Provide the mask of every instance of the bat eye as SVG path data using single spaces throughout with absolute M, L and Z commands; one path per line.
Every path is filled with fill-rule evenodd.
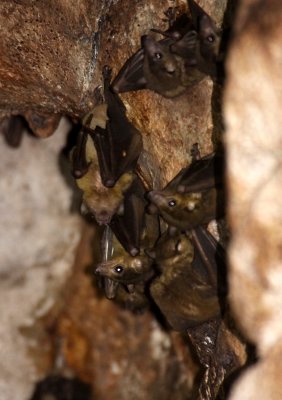
M 171 200 L 168 202 L 168 206 L 170 207 L 174 207 L 176 205 L 176 201 L 175 200 Z
M 207 37 L 207 41 L 210 43 L 213 43 L 215 40 L 215 36 L 214 35 L 210 35 Z
M 124 268 L 122 267 L 124 266 L 118 265 L 117 266 L 116 265 L 114 269 L 115 271 L 115 272 L 119 273 L 119 274 L 123 272 Z
M 154 55 L 155 59 L 159 60 L 162 59 L 163 55 L 160 53 L 155 53 Z

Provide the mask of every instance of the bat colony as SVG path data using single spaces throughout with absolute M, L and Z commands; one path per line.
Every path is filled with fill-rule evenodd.
M 219 332 L 224 311 L 223 306 L 226 294 L 225 275 L 226 271 L 224 251 L 206 228 L 211 220 L 224 217 L 225 207 L 223 171 L 224 171 L 224 154 L 211 154 L 201 159 L 197 147 L 191 164 L 182 170 L 161 190 L 146 191 L 136 171 L 137 162 L 142 150 L 142 136 L 126 117 L 126 110 L 117 93 L 149 89 L 165 97 L 171 98 L 180 95 L 190 86 L 197 84 L 207 75 L 214 79 L 219 80 L 221 36 L 212 19 L 194 0 L 188 0 L 191 18 L 186 15 L 178 27 L 176 22 L 165 32 L 153 30 L 164 37 L 157 41 L 151 34 L 141 37 L 141 48 L 128 59 L 111 83 L 111 69 L 105 65 L 103 70 L 104 86 L 104 100 L 83 118 L 77 144 L 71 155 L 74 176 L 83 194 L 83 205 L 95 218 L 98 224 L 105 225 L 102 243 L 102 259 L 95 269 L 96 276 L 107 297 L 116 300 L 132 310 L 141 310 L 154 302 L 171 328 L 183 332 L 187 332 L 206 371 L 199 392 L 205 393 L 198 398 L 215 399 L 225 374 L 218 374 L 213 371 L 224 370 L 226 375 L 234 370 L 232 363 L 223 368 L 224 361 L 218 361 L 217 354 L 221 346 Z M 160 229 L 160 217 L 168 226 L 166 231 Z
M 105 65 L 103 72 L 104 83 L 103 100 L 83 118 L 75 147 L 71 153 L 72 174 L 82 192 L 83 209 L 95 217 L 98 224 L 105 226 L 101 246 L 102 260 L 94 270 L 107 298 L 117 300 L 133 310 L 143 309 L 153 303 L 157 306 L 171 328 L 183 332 L 187 332 L 195 346 L 199 359 L 208 368 L 214 361 L 220 345 L 218 330 L 224 314 L 223 305 L 226 294 L 225 275 L 226 271 L 224 250 L 208 231 L 206 226 L 211 220 L 224 217 L 225 208 L 224 183 L 224 154 L 211 154 L 201 159 L 197 148 L 190 165 L 183 169 L 161 190 L 146 190 L 136 171 L 138 159 L 143 148 L 142 135 L 127 118 L 125 107 L 117 93 L 148 89 L 168 98 L 180 95 L 189 87 L 198 83 L 207 75 L 216 80 L 220 80 L 219 71 L 223 60 L 220 53 L 221 35 L 213 20 L 194 0 L 188 0 L 191 18 L 183 14 L 180 24 L 175 21 L 166 32 L 151 29 L 163 37 L 157 41 L 152 34 L 142 36 L 140 49 L 128 59 L 111 83 L 111 69 Z M 14 147 L 19 146 L 24 121 L 21 116 L 12 116 L 5 127 L 5 139 Z M 207 351 L 201 344 L 211 328 L 217 333 L 209 335 L 210 347 Z M 160 229 L 160 217 L 167 225 L 167 230 Z M 218 389 L 212 393 L 206 398 L 215 399 Z M 220 387 L 219 383 L 211 382 L 209 386 Z M 210 378 L 205 377 L 205 386 Z M 211 354 L 207 360 L 205 354 Z

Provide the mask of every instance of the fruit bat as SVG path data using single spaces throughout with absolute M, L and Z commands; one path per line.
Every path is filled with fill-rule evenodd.
M 17 148 L 20 146 L 22 139 L 24 130 L 26 129 L 26 122 L 24 118 L 22 116 L 18 115 L 12 115 L 4 120 L 1 127 L 2 127 L 2 131 L 6 142 L 10 147 Z
M 117 181 L 121 178 L 123 174 L 133 171 L 135 169 L 142 147 L 142 138 L 139 132 L 129 121 L 126 116 L 126 111 L 125 107 L 117 94 L 113 93 L 110 87 L 111 71 L 106 65 L 103 70 L 104 84 L 104 91 L 105 105 L 96 108 L 85 116 L 82 122 L 84 128 L 90 135 L 94 142 L 98 157 L 101 178 L 103 183 L 107 187 L 113 187 Z
M 164 32 L 154 29 L 152 31 L 162 34 L 166 38 L 158 42 L 148 35 L 141 38 L 141 48 L 132 56 L 125 63 L 114 80 L 112 86 L 113 90 L 118 93 L 135 90 L 146 89 L 152 90 L 168 98 L 175 97 L 183 93 L 188 87 L 200 82 L 207 74 L 213 77 L 217 75 L 216 60 L 219 52 L 220 38 L 219 32 L 210 16 L 199 6 L 193 0 L 189 0 L 188 3 L 192 17 L 192 20 L 188 18 L 179 18 L 185 21 L 185 28 L 179 26 L 177 19 L 174 25 Z
M 212 219 L 223 217 L 225 209 L 224 202 L 223 171 L 224 170 L 223 159 L 222 155 L 210 155 L 202 159 L 196 160 L 189 166 L 181 170 L 177 176 L 161 191 L 152 191 L 147 194 L 147 198 L 151 203 L 148 210 L 152 213 L 158 212 L 168 224 L 181 230 L 188 230 L 199 225 L 208 223 Z
M 95 272 L 100 276 L 102 276 L 121 284 L 125 285 L 128 291 L 131 292 L 135 289 L 135 285 L 141 282 L 144 282 L 148 280 L 153 276 L 154 272 L 152 268 L 153 260 L 147 254 L 145 250 L 154 247 L 159 235 L 159 226 L 158 219 L 147 214 L 145 220 L 142 233 L 140 229 L 140 239 L 139 237 L 140 245 L 138 254 L 132 255 L 128 252 L 126 250 L 115 236 L 113 242 L 113 251 L 112 255 L 109 259 L 98 264 Z
M 114 242 L 114 251 L 112 257 L 107 261 L 105 261 L 97 265 L 95 272 L 97 275 L 105 277 L 110 279 L 117 283 L 122 284 L 126 286 L 129 292 L 134 291 L 134 285 L 138 283 L 149 279 L 152 275 L 152 259 L 146 255 L 144 251 L 140 251 L 140 254 L 134 257 L 130 255 L 118 241 L 115 237 Z
M 136 176 L 131 172 L 125 173 L 119 178 L 114 187 L 110 188 L 105 187 L 102 182 L 100 173 L 97 153 L 93 141 L 89 135 L 88 136 L 86 144 L 86 162 L 89 166 L 86 174 L 85 174 L 80 178 L 75 181 L 83 193 L 82 197 L 84 208 L 94 216 L 98 224 L 108 224 L 111 220 L 114 214 L 117 213 L 122 206 L 124 195 L 132 183 Z
M 134 291 L 132 285 L 127 287 L 117 281 L 105 276 L 98 274 L 97 278 L 100 287 L 104 289 L 106 297 L 109 299 L 113 299 L 125 308 L 131 311 L 140 311 L 146 308 L 149 304 L 148 299 L 145 293 L 145 286 L 143 282 L 138 283 L 134 285 Z M 110 260 L 113 255 L 114 249 L 114 245 L 120 245 L 114 237 L 113 233 L 110 227 L 106 226 L 104 230 L 101 242 L 102 258 L 102 263 L 106 263 Z
M 218 271 L 225 268 L 223 253 L 218 251 L 218 244 L 209 232 L 204 227 L 198 227 L 186 234 L 180 233 L 172 237 L 167 233 L 163 235 L 153 251 L 153 255 L 160 274 L 150 285 L 150 293 L 154 301 L 173 329 L 180 331 L 184 331 L 190 328 L 195 327 L 205 322 L 220 316 L 221 312 L 221 308 L 218 293 Z
M 219 52 L 220 40 L 221 39 L 219 30 L 210 16 L 193 0 L 188 0 L 188 4 L 191 14 L 194 25 L 199 37 L 199 52 L 204 61 L 215 61 L 217 57 Z
M 172 98 L 182 94 L 186 89 L 184 82 L 188 82 L 187 74 L 191 72 L 187 70 L 185 65 L 186 61 L 182 58 L 170 51 L 170 46 L 176 40 L 172 38 L 168 38 L 158 41 L 148 35 L 141 37 L 141 47 L 124 65 L 113 82 L 112 87 L 116 93 L 144 89 L 149 89 L 158 93 L 165 97 Z M 198 82 L 198 77 L 196 80 L 191 77 L 191 84 Z

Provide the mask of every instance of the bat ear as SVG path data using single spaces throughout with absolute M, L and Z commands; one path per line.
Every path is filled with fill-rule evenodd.
M 217 30 L 215 25 L 212 19 L 206 14 L 202 16 L 199 22 L 199 33 L 203 38 L 216 37 L 217 35 Z
M 153 57 L 155 54 L 162 53 L 162 49 L 161 45 L 151 37 L 147 35 L 145 35 L 141 37 L 141 44 L 144 49 L 145 53 L 146 53 L 151 57 Z
M 208 14 L 193 0 L 188 0 L 188 4 L 194 26 L 197 30 L 199 29 L 199 25 L 201 20 L 203 16 L 207 16 L 209 18 Z
M 145 249 L 145 254 L 149 257 L 153 259 L 157 258 L 156 257 L 156 253 L 155 249 L 151 248 L 153 249 Z

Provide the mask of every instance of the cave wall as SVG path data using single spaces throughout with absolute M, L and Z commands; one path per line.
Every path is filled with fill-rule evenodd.
M 282 254 L 281 250 L 282 236 L 281 224 L 282 220 L 281 187 L 282 176 L 281 161 L 281 84 L 281 68 L 282 54 L 281 49 L 282 31 L 280 22 L 282 10 L 281 2 L 273 0 L 268 2 L 246 0 L 242 2 L 234 28 L 235 34 L 227 65 L 228 80 L 224 101 L 225 122 L 227 127 L 226 142 L 228 157 L 229 219 L 232 229 L 232 239 L 230 247 L 230 300 L 242 330 L 252 342 L 256 344 L 259 358 L 257 363 L 242 377 L 234 389 L 231 399 L 280 399 L 282 395 L 281 390 L 281 266 Z
M 223 139 L 227 152 L 228 218 L 232 233 L 230 248 L 230 300 L 238 325 L 246 337 L 257 345 L 259 360 L 236 384 L 231 395 L 232 399 L 282 398 L 279 386 L 280 367 L 281 239 L 281 136 L 280 132 L 281 62 L 281 30 L 279 26 L 282 7 L 278 0 L 266 2 L 242 0 L 238 11 L 227 66 L 227 83 L 224 95 L 224 122 L 227 130 L 224 134 L 221 118 L 221 91 L 208 78 L 176 99 L 165 99 L 154 93 L 147 91 L 122 95 L 129 117 L 142 132 L 145 150 L 140 163 L 150 185 L 155 188 L 162 187 L 190 160 L 189 152 L 193 143 L 199 142 L 203 156 L 212 151 Z M 187 7 L 185 1 L 128 1 L 86 1 L 22 2 L 5 0 L 0 3 L 1 50 L 0 69 L 0 116 L 31 113 L 46 117 L 65 115 L 76 121 L 96 103 L 94 89 L 101 84 L 101 70 L 104 64 L 111 65 L 115 74 L 130 55 L 138 49 L 141 35 L 147 33 L 151 27 L 164 29 L 163 12 L 170 6 L 179 6 L 182 11 Z M 73 262 L 73 249 L 81 231 L 80 224 L 73 215 L 69 215 L 72 239 L 65 251 L 68 255 L 66 273 L 50 296 L 53 304 L 60 298 L 62 285 L 66 285 L 59 313 L 43 322 L 62 339 L 64 356 L 76 374 L 91 382 L 101 399 L 111 394 L 111 398 L 127 399 L 129 395 L 119 381 L 132 383 L 133 378 L 126 375 L 126 360 L 136 357 L 136 349 L 145 341 L 162 350 L 151 364 L 137 358 L 136 365 L 150 372 L 147 378 L 133 384 L 145 385 L 139 391 L 141 398 L 148 399 L 148 393 L 161 394 L 153 384 L 154 379 L 167 381 L 166 394 L 173 393 L 176 387 L 181 387 L 181 382 L 171 380 L 171 368 L 178 371 L 184 383 L 178 398 L 191 389 L 195 368 L 178 335 L 164 333 L 150 315 L 134 316 L 99 297 L 84 274 L 85 262 Z M 4 221 L 2 225 L 3 249 L 7 249 L 5 241 L 17 242 L 23 234 L 27 240 L 22 250 L 22 265 L 18 265 L 18 252 L 14 253 L 15 276 L 21 275 L 30 287 L 30 293 L 38 292 L 38 280 L 34 278 L 33 266 L 41 262 L 37 254 L 31 256 L 30 249 L 34 249 L 37 221 L 29 222 L 34 229 L 22 231 L 14 218 L 9 218 L 13 235 L 7 230 L 7 210 L 24 225 L 26 221 L 21 214 L 34 214 L 36 209 L 25 192 L 25 187 L 16 188 L 12 193 L 5 186 L 1 192 Z M 5 362 L 3 378 L 0 384 L 4 398 L 24 399 L 19 393 L 26 393 L 26 400 L 32 389 L 32 382 L 51 370 L 50 353 L 45 364 L 38 367 L 38 355 L 13 362 L 7 351 L 2 358 L 11 360 L 11 364 Z M 39 295 L 30 306 L 21 308 L 22 290 L 6 285 L 7 277 L 3 280 L 3 338 L 8 337 L 11 328 L 15 333 L 23 324 L 21 320 L 33 316 L 35 304 L 42 301 Z M 1 153 L 7 156 L 1 176 L 9 176 L 6 171 L 16 171 L 29 162 L 21 153 L 24 148 L 12 153 L 1 142 Z M 226 1 L 202 0 L 200 5 L 221 25 L 227 5 Z M 64 260 L 63 253 L 58 256 L 61 234 L 56 242 L 51 233 L 53 249 L 42 249 L 44 262 L 54 269 L 54 258 Z M 32 329 L 24 328 L 8 348 L 13 354 L 27 354 L 26 342 L 18 352 L 15 342 L 24 342 Z M 94 329 L 98 332 L 101 348 L 111 347 L 111 362 L 107 366 L 96 345 Z M 24 382 L 13 371 L 17 363 L 32 371 L 33 380 Z M 18 313 L 11 318 L 5 303 L 15 292 Z M 18 206 L 8 200 L 13 197 L 23 192 L 19 214 L 14 213 Z M 49 294 L 45 269 L 42 278 L 44 303 Z M 38 162 L 47 173 L 46 165 L 57 163 L 53 154 L 46 161 Z M 99 367 L 102 363 L 108 382 L 101 384 Z M 37 166 L 32 165 L 32 178 L 42 179 Z M 32 190 L 49 199 L 49 194 L 31 184 Z M 62 200 L 66 211 L 73 195 L 69 191 L 66 199 Z M 52 206 L 39 212 L 45 219 L 49 218 Z M 37 146 L 31 141 L 26 153 L 38 152 Z M 109 340 L 100 333 L 110 328 L 114 332 Z M 125 364 L 117 365 L 115 356 L 122 354 Z M 48 136 L 56 124 L 47 121 Z M 48 152 L 48 142 L 41 142 L 42 152 Z M 13 269 L 5 263 L 3 276 Z M 148 358 L 151 350 L 149 344 L 143 352 Z M 97 316 L 97 327 L 93 327 L 93 315 Z M 59 130 L 54 137 L 66 138 Z M 54 151 L 58 154 L 62 144 L 57 144 Z M 56 227 L 60 233 L 61 213 Z M 60 175 L 60 169 L 49 174 Z M 12 251 L 4 253 L 8 260 Z M 29 326 L 39 325 L 32 320 Z M 21 166 L 16 168 L 13 159 Z M 14 320 L 11 326 L 6 320 Z M 72 266 L 73 276 L 69 279 Z M 58 200 L 55 195 L 52 204 Z M 55 184 L 61 188 L 62 182 Z

